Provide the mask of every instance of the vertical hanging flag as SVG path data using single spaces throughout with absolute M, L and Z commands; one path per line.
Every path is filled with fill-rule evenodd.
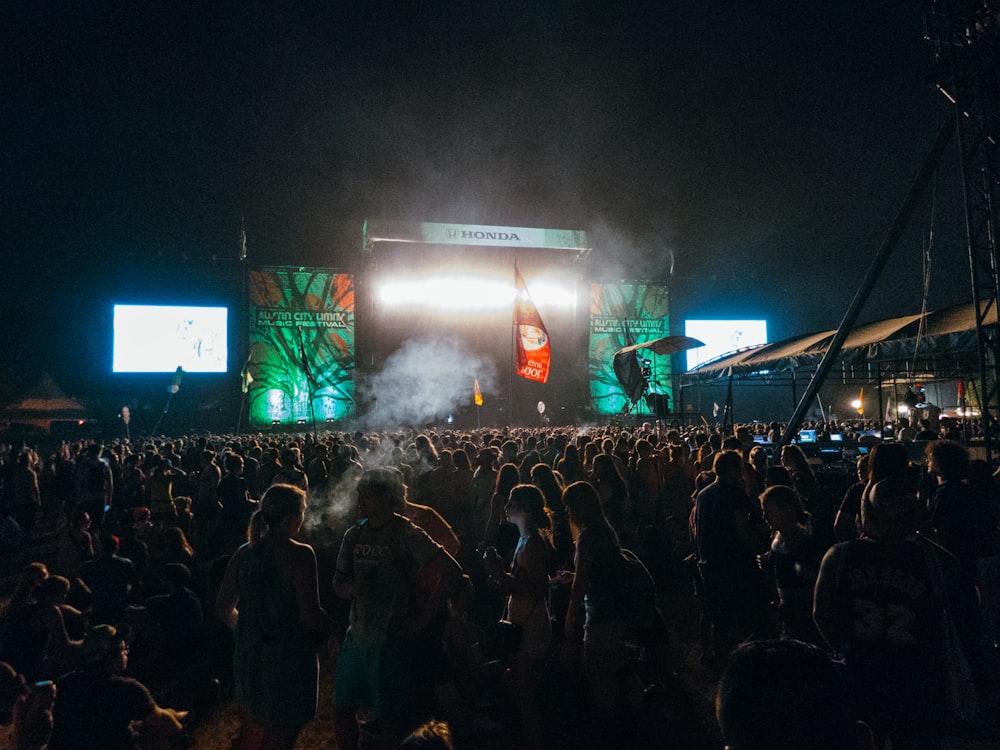
M 246 261 L 247 257 L 247 240 L 245 227 L 245 223 L 241 221 L 241 226 L 239 234 L 239 261 Z
M 483 406 L 484 402 L 478 379 L 474 379 L 474 402 L 476 406 Z
M 249 357 L 240 374 L 241 378 L 241 389 L 244 394 L 248 393 L 250 388 L 250 384 L 255 380 L 250 372 L 250 361 Z
M 863 416 L 865 412 L 864 405 L 864 389 L 863 386 L 860 390 L 859 397 L 857 401 L 856 412 L 857 410 L 858 415 Z
M 530 380 L 543 383 L 547 382 L 549 373 L 551 354 L 549 338 L 543 322 L 529 294 L 524 280 L 515 264 L 515 274 L 516 296 L 514 307 L 514 324 L 516 328 L 516 374 Z

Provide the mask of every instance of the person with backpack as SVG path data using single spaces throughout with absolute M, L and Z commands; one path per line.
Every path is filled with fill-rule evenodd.
M 566 614 L 561 659 L 565 665 L 576 661 L 582 648 L 582 658 L 596 734 L 613 733 L 616 707 L 621 689 L 621 678 L 625 665 L 625 638 L 628 627 L 620 590 L 623 557 L 618 536 L 605 514 L 597 491 L 588 481 L 576 481 L 565 488 L 562 499 L 575 535 L 576 549 L 573 571 L 558 571 L 556 581 L 571 585 L 569 606 Z
M 337 662 L 334 683 L 334 733 L 337 747 L 347 750 L 358 747 L 360 736 L 356 713 L 363 708 L 373 713 L 378 722 L 382 747 L 396 747 L 405 735 L 408 721 L 413 721 L 418 690 L 415 659 L 423 634 L 464 580 L 459 564 L 421 529 L 394 510 L 400 507 L 404 489 L 397 471 L 387 468 L 377 468 L 364 471 L 356 487 L 359 516 L 362 520 L 346 532 L 338 556 L 333 586 L 338 597 L 350 601 L 349 627 Z

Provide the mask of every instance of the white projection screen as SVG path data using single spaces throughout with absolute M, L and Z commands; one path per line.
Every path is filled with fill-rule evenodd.
M 685 320 L 685 335 L 692 337 L 705 342 L 705 346 L 687 350 L 687 366 L 688 370 L 721 356 L 745 347 L 768 343 L 767 336 L 767 320 Z
M 224 307 L 134 305 L 115 305 L 113 328 L 113 360 L 112 369 L 114 373 L 156 373 L 175 372 L 178 366 L 191 373 L 223 373 L 227 371 L 228 346 L 227 341 L 228 309 Z

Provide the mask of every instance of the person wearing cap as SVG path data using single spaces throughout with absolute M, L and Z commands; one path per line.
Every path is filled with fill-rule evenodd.
M 861 718 L 871 726 L 881 744 L 889 736 L 894 747 L 935 748 L 943 714 L 943 677 L 938 666 L 942 649 L 941 611 L 942 605 L 933 576 L 935 553 L 913 535 L 919 514 L 916 496 L 903 476 L 895 476 L 867 485 L 861 500 L 861 538 L 830 547 L 821 564 L 814 592 L 814 617 L 817 627 L 833 653 L 843 658 L 850 690 L 856 696 Z
M 104 624 L 92 628 L 84 640 L 81 657 L 82 668 L 61 677 L 56 684 L 57 698 L 54 709 L 52 734 L 48 746 L 49 750 L 79 750 L 84 747 L 105 750 L 133 750 L 137 740 L 167 742 L 181 737 L 186 713 L 159 706 L 143 683 L 126 675 L 129 647 L 124 633 L 113 626 Z

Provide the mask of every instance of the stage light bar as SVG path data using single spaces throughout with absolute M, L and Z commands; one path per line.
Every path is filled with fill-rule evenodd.
M 517 291 L 512 283 L 477 277 L 455 276 L 440 276 L 402 281 L 386 281 L 376 285 L 377 300 L 384 305 L 394 307 L 408 306 L 451 311 L 465 310 L 474 311 L 500 310 L 512 306 Z M 569 307 L 576 303 L 574 290 L 549 283 L 539 282 L 530 286 L 529 291 L 533 300 L 539 307 Z

